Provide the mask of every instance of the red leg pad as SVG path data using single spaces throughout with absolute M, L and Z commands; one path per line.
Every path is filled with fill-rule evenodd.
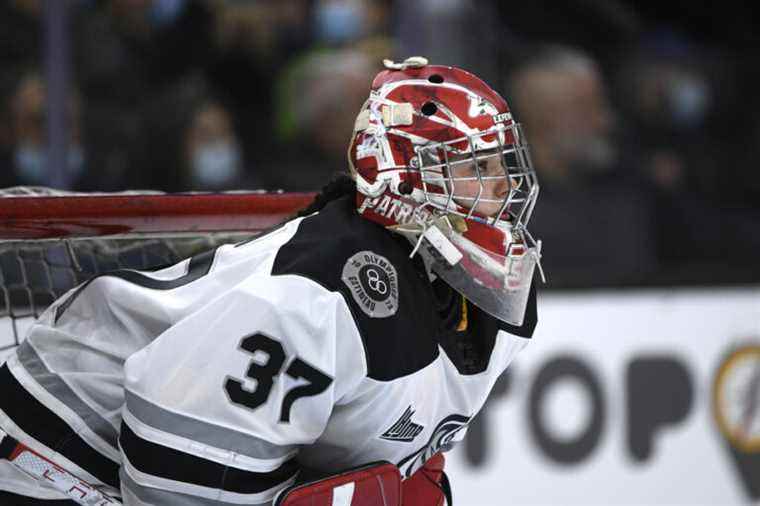
M 274 506 L 401 506 L 401 480 L 399 470 L 395 465 L 388 463 L 370 465 L 309 483 L 296 486 L 283 492 L 278 498 Z

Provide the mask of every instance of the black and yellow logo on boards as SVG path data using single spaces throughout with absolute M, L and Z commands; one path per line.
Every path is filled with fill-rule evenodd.
M 714 419 L 746 487 L 748 493 L 754 499 L 760 498 L 760 436 L 760 337 L 734 349 L 720 363 L 713 382 L 712 403 Z

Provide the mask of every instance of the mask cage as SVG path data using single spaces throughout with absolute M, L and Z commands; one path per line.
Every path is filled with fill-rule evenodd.
M 413 167 L 420 172 L 423 191 L 426 205 L 448 213 L 452 213 L 468 219 L 477 219 L 495 227 L 501 221 L 509 224 L 515 233 L 525 231 L 537 199 L 539 186 L 521 126 L 515 122 L 509 125 L 499 124 L 491 129 L 444 142 L 430 143 L 415 148 L 416 155 L 412 163 Z M 487 184 L 497 184 L 503 180 L 508 189 L 504 198 L 489 198 L 484 196 Z M 476 195 L 457 194 L 457 182 L 460 186 L 467 181 L 479 181 Z M 475 211 L 480 203 L 496 203 L 500 204 L 497 212 L 488 217 Z M 474 176 L 453 176 L 455 167 L 470 163 L 474 169 Z M 500 171 L 485 168 L 494 166 L 487 161 L 498 156 Z M 514 140 L 507 144 L 506 139 Z

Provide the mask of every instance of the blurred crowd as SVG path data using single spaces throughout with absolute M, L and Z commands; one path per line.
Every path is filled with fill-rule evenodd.
M 676 5 L 618 0 L 518 1 L 480 0 L 64 0 L 68 9 L 68 37 L 71 72 L 65 111 L 69 139 L 65 167 L 66 189 L 110 191 L 147 188 L 166 191 L 248 189 L 315 191 L 333 174 L 345 170 L 345 150 L 356 114 L 367 95 L 371 77 L 380 69 L 382 58 L 424 55 L 434 63 L 457 65 L 477 73 L 504 94 L 526 130 L 542 190 L 530 228 L 544 243 L 544 264 L 553 287 L 760 283 L 760 172 L 754 168 L 760 152 L 760 105 L 755 68 L 760 52 L 757 15 L 744 3 L 716 9 L 692 5 L 687 14 Z M 0 187 L 50 184 L 46 148 L 45 0 L 0 0 Z

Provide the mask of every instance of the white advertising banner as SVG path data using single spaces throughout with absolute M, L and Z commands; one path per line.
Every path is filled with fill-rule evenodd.
M 543 295 L 539 303 L 539 325 L 532 341 L 498 383 L 488 404 L 472 423 L 465 441 L 446 456 L 456 506 L 488 506 L 554 504 L 760 504 L 760 288 L 689 290 L 684 289 L 607 291 Z

